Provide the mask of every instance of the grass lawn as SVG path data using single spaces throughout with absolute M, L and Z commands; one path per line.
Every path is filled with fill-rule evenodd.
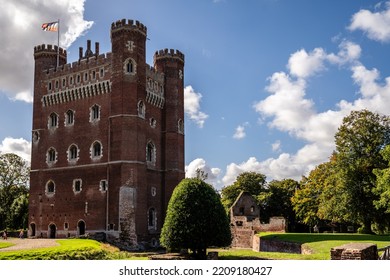
M 6 248 L 11 246 L 14 245 L 10 242 L 3 241 L 5 242 L 0 242 L 0 250 L 2 248 Z
M 223 260 L 268 259 L 284 259 L 307 260 L 326 260 L 330 259 L 330 248 L 354 242 L 376 243 L 379 249 L 390 245 L 390 236 L 376 235 L 352 234 L 309 234 L 287 233 L 280 234 L 270 233 L 262 233 L 260 238 L 269 238 L 273 240 L 280 240 L 301 243 L 314 253 L 306 255 L 269 252 L 255 252 L 249 249 L 210 249 L 210 251 L 219 251 L 219 259 Z M 0 252 L 0 260 L 16 260 L 20 259 L 29 260 L 49 259 L 70 260 L 80 260 L 84 259 L 95 260 L 116 260 L 123 259 L 146 260 L 149 253 L 132 253 L 120 251 L 115 247 L 89 239 L 65 239 L 56 241 L 61 245 L 59 246 L 45 248 L 4 252 Z M 0 242 L 0 248 L 12 246 L 12 242 Z
M 313 253 L 308 255 L 267 252 L 254 252 L 251 250 L 241 250 L 237 249 L 223 250 L 218 251 L 221 259 L 246 259 L 255 258 L 262 259 L 260 258 L 269 259 L 286 259 L 309 260 L 326 260 L 330 259 L 330 251 L 332 247 L 336 247 L 348 243 L 361 242 L 377 244 L 378 249 L 383 247 L 390 246 L 390 236 L 378 235 L 352 234 L 315 234 L 293 233 L 283 233 L 279 234 L 271 233 L 261 233 L 261 238 L 301 243 L 304 246 L 312 251 Z
M 135 255 L 125 252 L 121 252 L 115 247 L 92 240 L 86 239 L 65 239 L 56 241 L 61 245 L 59 246 L 27 250 L 0 252 L 0 260 L 84 260 L 82 259 L 89 260 L 128 259 L 136 258 L 138 260 L 148 258 L 143 255 Z M 13 246 L 10 242 L 8 246 Z M 0 244 L 7 244 L 2 242 Z

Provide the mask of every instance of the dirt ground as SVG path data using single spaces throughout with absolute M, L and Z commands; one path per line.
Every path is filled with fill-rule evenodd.
M 0 249 L 0 252 L 10 251 L 21 250 L 33 249 L 49 247 L 58 246 L 60 245 L 56 242 L 56 239 L 30 239 L 26 238 L 22 239 L 18 238 L 9 238 L 6 240 L 0 239 L 0 242 L 9 242 L 15 244 L 15 245 L 5 248 Z

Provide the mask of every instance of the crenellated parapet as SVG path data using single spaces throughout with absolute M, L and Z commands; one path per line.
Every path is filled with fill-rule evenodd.
M 43 44 L 34 47 L 34 57 L 36 58 L 42 56 L 57 56 L 58 46 L 48 44 L 48 45 Z M 61 48 L 59 48 L 59 56 L 66 59 L 67 57 L 67 53 L 65 49 Z
M 164 59 L 170 59 L 179 60 L 183 63 L 184 63 L 185 57 L 183 53 L 178 50 L 170 49 L 165 49 L 163 50 L 155 51 L 154 58 L 155 63 L 157 60 Z
M 114 33 L 122 31 L 134 31 L 139 32 L 145 36 L 146 38 L 147 31 L 147 27 L 138 21 L 122 19 L 112 23 L 111 28 L 111 37 Z
M 97 67 L 98 68 L 107 64 L 111 63 L 112 55 L 112 53 L 108 53 L 104 54 L 101 54 L 97 56 L 93 56 L 88 58 L 81 59 L 72 63 L 61 65 L 57 68 L 52 68 L 44 70 L 47 74 L 47 78 L 54 78 L 60 76 L 82 71 Z

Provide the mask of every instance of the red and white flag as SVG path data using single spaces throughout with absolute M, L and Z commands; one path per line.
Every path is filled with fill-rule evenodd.
M 45 23 L 42 24 L 42 30 L 44 31 L 48 31 L 57 32 L 58 30 L 58 21 L 55 22 Z

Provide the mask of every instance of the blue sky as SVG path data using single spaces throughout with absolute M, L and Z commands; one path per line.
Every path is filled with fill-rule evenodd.
M 186 164 L 187 176 L 193 176 L 198 167 L 209 173 L 209 182 L 218 188 L 231 184 L 240 172 L 255 171 L 265 174 L 269 180 L 288 178 L 299 179 L 317 165 L 327 160 L 334 148 L 334 135 L 343 118 L 352 110 L 366 109 L 385 114 L 390 114 L 390 20 L 390 2 L 366 0 L 343 1 L 335 0 L 151 0 L 76 1 L 72 0 L 50 1 L 12 1 L 0 0 L 0 32 L 2 36 L 0 43 L 0 152 L 14 152 L 28 159 L 30 151 L 31 132 L 33 65 L 33 46 L 44 43 L 56 43 L 56 33 L 40 31 L 41 23 L 61 19 L 61 45 L 68 49 L 68 62 L 78 60 L 78 47 L 86 47 L 86 40 L 99 41 L 101 53 L 109 52 L 111 48 L 109 30 L 112 22 L 123 18 L 139 20 L 148 27 L 147 60 L 152 66 L 154 51 L 166 48 L 180 49 L 185 55 Z

